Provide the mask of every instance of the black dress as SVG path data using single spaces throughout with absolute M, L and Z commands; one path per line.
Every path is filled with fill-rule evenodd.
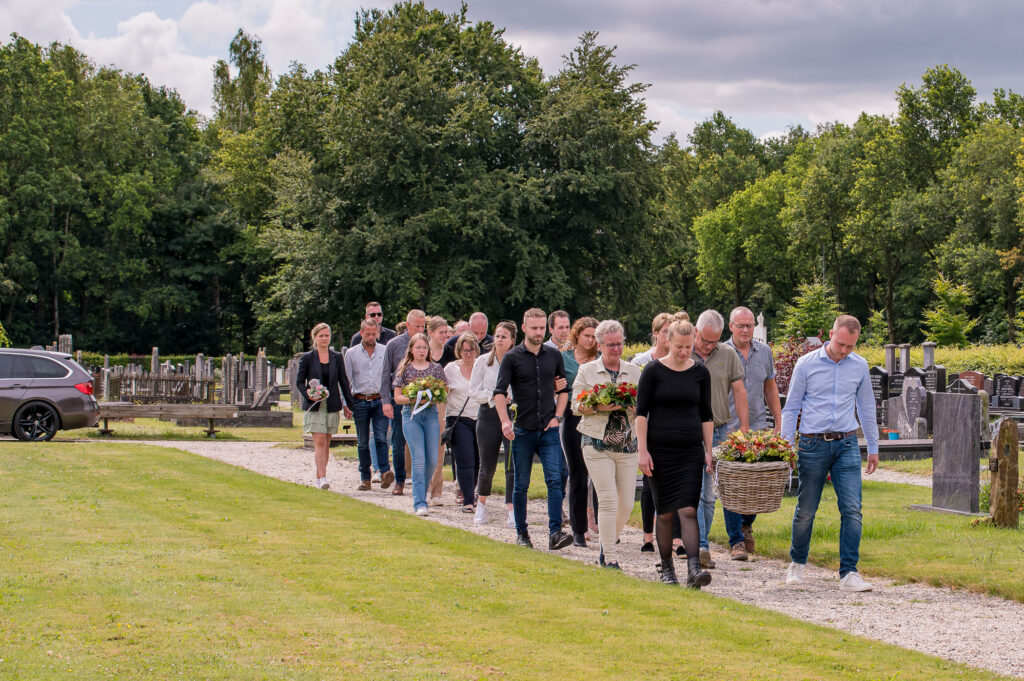
M 653 359 L 645 368 L 638 383 L 637 416 L 647 417 L 647 446 L 653 462 L 653 474 L 650 479 L 652 494 L 658 514 L 670 513 L 680 508 L 697 507 L 700 496 L 705 464 L 702 423 L 712 421 L 710 373 L 701 363 L 682 371 L 675 371 Z

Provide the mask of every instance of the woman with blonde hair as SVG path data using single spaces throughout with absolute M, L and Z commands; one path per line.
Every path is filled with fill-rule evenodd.
M 322 489 L 329 489 L 326 473 L 331 435 L 337 432 L 340 419 L 340 413 L 343 409 L 347 418 L 351 418 L 350 404 L 354 404 L 342 354 L 330 348 L 331 329 L 328 324 L 321 322 L 314 326 L 310 335 L 314 347 L 300 358 L 295 379 L 303 410 L 303 430 L 310 433 L 313 439 L 316 476 L 316 486 Z M 322 389 L 327 391 L 324 398 Z
M 444 421 L 445 403 L 433 399 L 426 405 L 415 405 L 403 392 L 403 388 L 415 381 L 430 376 L 447 383 L 444 371 L 438 363 L 429 361 L 430 343 L 426 334 L 418 333 L 410 339 L 406 354 L 396 370 L 392 385 L 394 392 L 394 402 L 402 407 L 402 425 L 404 436 L 409 447 L 412 461 L 413 504 L 416 515 L 428 516 L 427 493 L 427 478 L 437 465 L 441 427 Z

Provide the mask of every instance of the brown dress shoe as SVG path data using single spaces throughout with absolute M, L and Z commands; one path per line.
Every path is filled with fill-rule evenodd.
M 371 490 L 372 486 L 370 480 L 363 480 L 357 487 L 357 491 L 367 491 Z
M 755 551 L 755 540 L 752 531 L 751 525 L 742 525 L 741 528 L 743 535 L 745 548 L 748 554 L 753 554 Z
M 397 483 L 392 491 L 392 495 L 399 496 L 403 495 L 404 491 L 404 483 Z
M 748 555 L 744 545 L 742 542 L 738 542 L 731 546 L 730 553 L 731 559 L 735 561 L 744 561 L 748 560 Z
M 382 474 L 382 479 L 380 485 L 382 489 L 386 489 L 394 482 L 395 478 L 393 471 L 389 470 Z

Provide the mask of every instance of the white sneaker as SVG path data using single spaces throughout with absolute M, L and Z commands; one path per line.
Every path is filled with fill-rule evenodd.
M 508 514 L 507 523 L 507 527 L 511 528 L 515 528 L 516 526 L 514 515 L 514 511 L 509 509 Z
M 416 516 L 424 517 L 429 516 L 429 511 L 427 507 L 421 507 L 415 510 Z
M 804 571 L 805 565 L 791 562 L 787 570 L 785 582 L 788 586 L 800 585 L 804 584 Z
M 478 503 L 473 519 L 475 524 L 480 525 L 486 523 L 486 507 L 484 503 Z
M 374 471 L 371 478 L 371 484 L 380 484 L 382 480 L 380 471 Z
M 864 580 L 856 571 L 848 573 L 840 580 L 839 585 L 840 590 L 846 592 L 866 592 L 872 590 L 872 585 Z

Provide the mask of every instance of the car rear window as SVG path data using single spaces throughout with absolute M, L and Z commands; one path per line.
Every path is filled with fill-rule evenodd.
M 57 362 L 43 357 L 29 356 L 25 358 L 30 362 L 33 377 L 38 378 L 62 378 L 68 375 L 69 371 L 68 368 Z

